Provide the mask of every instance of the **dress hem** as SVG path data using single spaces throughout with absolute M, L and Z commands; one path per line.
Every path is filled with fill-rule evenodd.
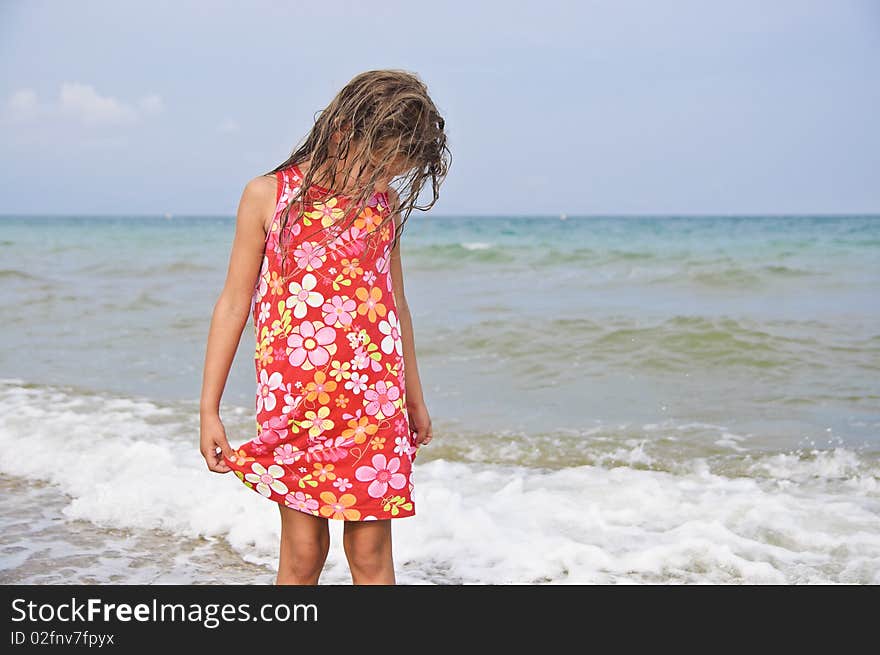
M 408 518 L 416 515 L 415 504 L 411 498 L 410 501 L 413 505 L 413 510 L 400 510 L 395 516 L 388 512 L 384 512 L 382 516 L 378 516 L 374 514 L 375 518 L 343 519 L 338 519 L 332 516 L 328 517 L 285 504 L 283 499 L 278 499 L 274 496 L 266 496 L 259 492 L 256 488 L 249 486 L 239 477 L 241 484 L 262 498 L 273 502 L 282 507 L 289 509 L 318 518 L 322 519 L 346 522 L 353 522 L 358 523 L 379 520 Z M 233 468 L 233 473 L 237 472 L 237 469 Z M 361 512 L 361 510 L 355 507 L 357 511 Z

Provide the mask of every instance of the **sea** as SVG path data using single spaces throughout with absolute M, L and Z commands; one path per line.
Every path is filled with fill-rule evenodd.
M 408 217 L 400 239 L 405 291 L 412 317 L 419 375 L 434 429 L 433 443 L 420 449 L 413 475 L 416 515 L 394 522 L 394 560 L 399 584 L 880 584 L 880 216 L 442 216 L 417 211 Z M 281 528 L 277 505 L 246 488 L 234 475 L 209 472 L 199 452 L 199 401 L 206 340 L 213 306 L 224 284 L 235 225 L 233 216 L 28 216 L 0 216 L 0 583 L 274 584 Z M 224 392 L 221 415 L 233 447 L 255 436 L 254 334 L 248 321 Z M 351 584 L 342 544 L 342 521 L 331 521 L 331 549 L 321 584 Z

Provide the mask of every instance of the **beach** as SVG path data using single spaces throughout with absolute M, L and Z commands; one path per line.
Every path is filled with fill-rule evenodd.
M 880 235 L 879 216 L 497 216 L 443 217 L 413 213 L 402 234 L 402 258 L 423 387 L 434 428 L 434 442 L 420 450 L 413 475 L 416 516 L 395 522 L 394 545 L 399 584 L 584 583 L 879 584 L 880 576 Z M 234 217 L 0 216 L 0 304 L 4 326 L 0 351 L 0 516 L 0 583 L 273 583 L 280 530 L 277 505 L 248 490 L 232 475 L 210 473 L 199 452 L 199 394 L 208 323 L 226 274 Z M 225 390 L 221 414 L 233 447 L 254 436 L 254 336 L 249 319 Z M 341 542 L 342 523 L 331 521 L 332 545 L 322 583 L 349 583 Z

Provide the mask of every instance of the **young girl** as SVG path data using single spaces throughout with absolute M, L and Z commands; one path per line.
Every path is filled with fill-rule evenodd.
M 390 520 L 415 514 L 411 470 L 418 448 L 432 441 L 432 428 L 418 375 L 410 314 L 404 294 L 399 244 L 401 228 L 412 210 L 433 207 L 450 162 L 443 121 L 419 77 L 400 70 L 373 70 L 355 76 L 322 112 L 302 145 L 279 167 L 248 182 L 241 197 L 226 283 L 214 308 L 207 343 L 201 400 L 200 449 L 211 472 L 233 472 L 248 488 L 277 503 L 281 517 L 280 556 L 276 584 L 317 584 L 329 550 L 329 519 L 345 520 L 343 544 L 354 584 L 395 584 Z M 218 410 L 231 364 L 249 314 L 253 314 L 256 342 L 256 437 L 235 449 L 230 447 Z M 417 206 L 418 194 L 430 178 L 433 197 L 428 205 Z M 401 177 L 404 194 L 389 185 Z

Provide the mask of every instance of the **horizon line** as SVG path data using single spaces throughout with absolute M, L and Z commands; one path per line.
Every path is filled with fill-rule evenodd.
M 691 212 L 685 213 L 668 212 L 650 213 L 582 213 L 570 214 L 565 212 L 555 213 L 533 213 L 529 214 L 517 213 L 497 213 L 427 214 L 433 218 L 552 218 L 556 219 L 591 218 L 661 218 L 665 217 L 684 218 L 727 218 L 731 217 L 746 218 L 771 218 L 794 217 L 810 218 L 837 217 L 865 217 L 869 218 L 880 217 L 880 211 L 876 212 L 834 212 L 812 213 L 784 212 L 764 213 L 748 212 L 702 213 Z M 0 218 L 32 217 L 55 218 L 83 217 L 94 218 L 164 218 L 168 219 L 197 218 L 236 218 L 236 214 L 225 214 L 203 213 L 198 214 L 165 212 L 161 213 L 85 213 L 81 212 L 63 213 L 30 213 L 0 213 Z

